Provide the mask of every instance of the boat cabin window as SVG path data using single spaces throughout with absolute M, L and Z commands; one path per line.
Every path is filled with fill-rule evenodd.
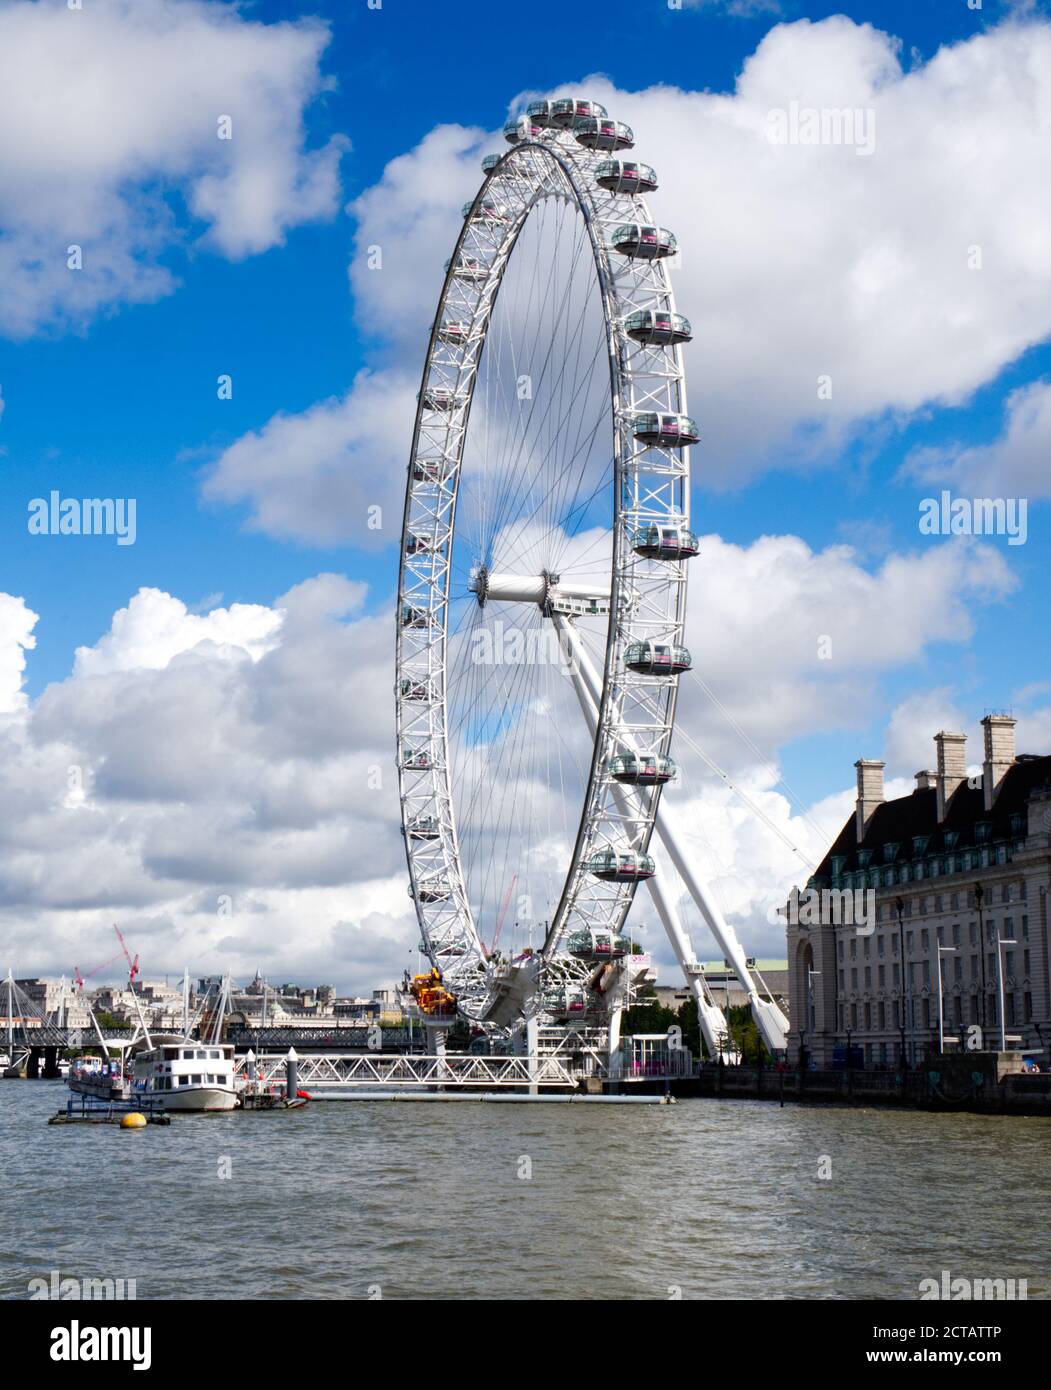
M 163 1052 L 164 1058 L 170 1061 L 178 1059 L 179 1053 L 177 1048 L 165 1048 Z

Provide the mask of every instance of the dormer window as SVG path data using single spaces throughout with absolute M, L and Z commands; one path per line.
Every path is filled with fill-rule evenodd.
M 920 836 L 914 836 L 912 840 L 914 858 L 918 859 L 922 857 L 925 852 L 930 837 L 925 835 Z
M 985 821 L 979 821 L 975 823 L 975 843 L 979 845 L 987 843 L 989 839 L 991 831 L 991 822 Z
M 954 849 L 959 840 L 959 832 L 955 830 L 946 830 L 943 834 L 944 845 L 948 849 Z
M 872 857 L 872 851 L 869 849 L 862 849 L 858 851 L 857 857 L 859 867 L 863 869 L 867 867 Z
M 899 842 L 886 842 L 883 847 L 883 855 L 885 863 L 892 863 L 896 857 L 899 849 Z

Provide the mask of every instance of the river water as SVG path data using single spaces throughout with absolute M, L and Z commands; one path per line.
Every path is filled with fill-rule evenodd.
M 68 1094 L 61 1082 L 0 1082 L 0 1296 L 23 1299 L 33 1276 L 135 1279 L 137 1298 L 468 1298 L 472 1299 L 917 1298 L 921 1278 L 1027 1278 L 1029 1298 L 1051 1297 L 1051 1222 L 1046 1186 L 1051 1147 L 1051 1120 L 697 1099 L 661 1106 L 314 1103 L 301 1111 L 174 1117 L 171 1125 L 124 1133 L 115 1126 L 46 1126 Z

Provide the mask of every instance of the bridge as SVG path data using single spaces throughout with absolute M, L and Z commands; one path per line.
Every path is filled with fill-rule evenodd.
M 386 1056 L 374 1053 L 363 1055 L 310 1055 L 299 1058 L 297 1086 L 313 1094 L 364 1089 L 396 1090 L 438 1087 L 473 1088 L 483 1090 L 538 1087 L 576 1090 L 580 1072 L 570 1068 L 566 1060 L 554 1057 L 529 1058 L 522 1056 L 499 1057 L 451 1054 Z M 265 1087 L 285 1085 L 288 1062 L 284 1056 L 263 1056 L 254 1061 L 254 1077 Z M 250 1065 L 245 1057 L 237 1061 L 236 1073 L 248 1081 Z
M 393 1053 L 407 1052 L 424 1041 L 424 1030 L 397 1026 L 387 1027 L 373 1024 L 338 1027 L 307 1027 L 269 1026 L 265 1028 L 242 1026 L 229 1026 L 224 1033 L 224 1041 L 234 1044 L 236 1052 L 246 1051 L 250 1048 L 257 1052 L 290 1048 L 315 1048 L 333 1053 L 347 1051 Z

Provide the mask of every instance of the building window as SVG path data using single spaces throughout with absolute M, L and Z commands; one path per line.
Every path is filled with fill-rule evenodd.
M 896 961 L 892 967 L 892 985 L 895 989 L 899 987 L 900 977 L 900 971 L 898 963 Z
M 978 979 L 979 963 L 979 958 L 977 954 L 971 954 L 971 981 L 974 982 Z
M 1029 938 L 1029 924 L 1027 915 L 1022 915 L 1021 922 L 1022 938 L 1027 941 Z
M 851 969 L 851 988 L 856 991 L 858 986 L 858 972 L 856 967 Z
M 886 1027 L 886 1013 L 885 1004 L 881 1001 L 878 1005 L 878 1026 L 880 1031 L 884 1031 Z
M 952 941 L 954 946 L 959 947 L 961 943 L 961 929 L 959 923 L 952 925 Z
M 1023 996 L 1024 1021 L 1028 1023 L 1032 1022 L 1033 1013 L 1032 1012 L 1032 994 L 1026 991 Z

